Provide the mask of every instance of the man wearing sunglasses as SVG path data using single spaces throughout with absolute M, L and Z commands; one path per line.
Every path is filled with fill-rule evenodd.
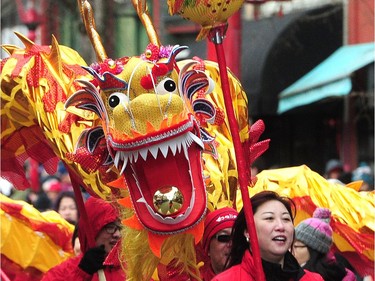
M 202 242 L 202 246 L 206 257 L 204 266 L 200 269 L 201 277 L 204 281 L 211 280 L 214 276 L 223 271 L 226 261 L 231 249 L 231 234 L 232 228 L 238 213 L 235 209 L 228 207 L 218 209 L 208 214 L 205 220 L 204 231 Z
M 90 248 L 85 231 L 86 224 L 81 218 L 78 225 L 78 234 L 80 242 L 82 254 L 67 260 L 61 264 L 49 270 L 44 276 L 42 281 L 64 281 L 71 280 L 80 281 L 99 280 L 98 270 L 103 270 L 106 281 L 115 280 L 125 280 L 125 274 L 122 268 L 118 257 L 119 243 L 121 236 L 121 226 L 117 209 L 111 204 L 101 199 L 90 197 L 85 203 L 85 208 L 87 213 L 88 225 L 91 229 L 92 233 L 95 238 L 95 247 Z

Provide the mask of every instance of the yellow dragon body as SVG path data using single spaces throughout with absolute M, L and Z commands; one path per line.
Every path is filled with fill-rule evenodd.
M 51 46 L 38 46 L 18 33 L 26 48 L 4 45 L 10 56 L 1 61 L 1 174 L 20 190 L 29 187 L 23 166 L 25 160 L 30 157 L 43 164 L 47 172 L 54 173 L 59 159 L 67 166 L 73 178 L 92 195 L 116 203 L 121 210 L 122 222 L 125 226 L 123 233 L 121 259 L 125 261 L 127 280 L 164 279 L 156 270 L 165 272 L 165 267 L 178 274 L 185 273 L 192 278 L 199 279 L 195 248 L 203 233 L 203 221 L 207 211 L 234 205 L 241 206 L 241 200 L 238 190 L 238 176 L 233 144 L 224 104 L 218 64 L 196 58 L 182 61 L 175 59 L 184 46 L 161 46 L 151 25 L 145 1 L 133 1 L 134 6 L 147 29 L 150 42 L 144 53 L 138 56 L 113 59 L 107 57 L 96 32 L 90 5 L 84 0 L 78 2 L 87 30 L 97 54 L 98 62 L 88 66 L 78 53 L 68 47 L 60 46 L 53 37 Z M 264 124 L 260 121 L 249 127 L 247 98 L 238 79 L 228 70 L 230 94 L 248 166 L 267 149 L 269 140 L 257 142 L 264 129 Z M 315 180 L 314 176 L 287 178 L 290 172 L 282 170 L 281 174 L 259 174 L 257 184 L 250 189 L 250 194 L 266 188 L 279 188 L 278 192 L 293 198 L 313 197 L 324 191 L 314 186 L 319 184 L 332 194 L 337 194 L 334 188 L 324 180 Z M 355 230 L 360 233 L 364 231 L 373 233 L 375 227 L 366 219 L 367 225 Z M 373 241 L 366 236 L 365 259 L 370 262 L 368 247 L 373 246 Z M 301 189 L 300 184 L 312 179 L 309 189 Z M 325 206 L 328 200 L 313 200 L 315 205 Z M 304 212 L 305 216 L 313 214 L 312 204 L 309 200 L 310 209 Z M 373 209 L 373 204 L 367 203 L 370 197 L 361 199 L 366 201 L 367 210 Z M 345 249 L 356 242 L 350 241 Z M 343 197 L 349 196 L 349 192 L 344 192 Z M 367 215 L 367 211 L 356 218 Z M 353 221 L 343 221 L 349 225 Z

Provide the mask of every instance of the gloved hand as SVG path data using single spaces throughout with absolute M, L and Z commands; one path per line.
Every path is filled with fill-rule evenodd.
M 88 249 L 84 255 L 83 256 L 78 266 L 84 271 L 89 274 L 91 275 L 98 271 L 99 269 L 103 269 L 104 267 L 103 263 L 105 259 L 106 253 L 104 249 L 104 245 L 101 245 L 101 246 Z

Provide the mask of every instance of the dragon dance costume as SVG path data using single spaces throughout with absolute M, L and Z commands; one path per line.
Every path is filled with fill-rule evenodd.
M 238 189 L 238 166 L 230 123 L 223 95 L 223 85 L 219 64 L 196 58 L 180 61 L 175 58 L 186 46 L 162 46 L 148 15 L 145 1 L 132 1 L 151 41 L 142 55 L 115 59 L 108 58 L 96 31 L 90 4 L 86 1 L 77 1 L 87 30 L 99 61 L 88 66 L 77 52 L 68 47 L 59 45 L 53 36 L 51 46 L 40 46 L 17 33 L 26 48 L 4 45 L 3 47 L 11 56 L 1 61 L 1 95 L 2 101 L 1 170 L 2 176 L 12 182 L 18 190 L 29 187 L 23 168 L 24 161 L 30 157 L 42 164 L 47 172 L 54 174 L 59 160 L 63 162 L 69 171 L 75 191 L 83 187 L 92 195 L 117 205 L 122 210 L 121 216 L 124 226 L 121 259 L 125 260 L 127 280 L 163 279 L 156 268 L 170 267 L 170 271 L 184 272 L 193 278 L 200 279 L 194 246 L 201 241 L 206 211 L 234 205 L 239 209 L 244 201 Z M 255 186 L 247 174 L 250 195 L 262 189 L 272 189 L 297 200 L 302 218 L 311 215 L 316 206 L 329 206 L 338 223 L 333 228 L 338 234 L 335 244 L 340 251 L 344 251 L 366 262 L 366 271 L 373 269 L 373 236 L 374 229 L 373 220 L 374 212 L 373 193 L 360 194 L 349 188 L 339 189 L 311 174 L 301 175 L 300 170 L 307 171 L 306 166 L 291 174 L 289 170 L 271 171 L 259 175 Z M 249 126 L 247 98 L 239 80 L 227 69 L 228 81 L 225 86 L 229 88 L 243 153 L 246 159 L 246 167 L 249 172 L 251 163 L 268 148 L 269 140 L 258 141 L 264 129 L 262 120 Z M 228 17 L 241 6 L 242 1 L 228 1 L 221 9 L 223 18 L 210 17 L 216 24 L 200 23 L 204 27 L 198 39 L 208 36 L 204 30 L 222 26 Z M 169 1 L 171 13 L 183 13 L 199 18 L 187 1 Z M 356 207 L 347 203 L 357 201 Z

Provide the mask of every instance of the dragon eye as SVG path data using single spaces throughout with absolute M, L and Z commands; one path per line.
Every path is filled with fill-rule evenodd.
M 156 90 L 157 94 L 165 94 L 176 93 L 176 88 L 177 90 L 176 84 L 173 80 L 169 78 L 165 78 L 156 86 Z
M 129 100 L 127 96 L 125 94 L 117 92 L 115 92 L 111 94 L 108 99 L 108 103 L 111 108 L 114 108 L 121 103 L 126 102 L 130 101 Z

